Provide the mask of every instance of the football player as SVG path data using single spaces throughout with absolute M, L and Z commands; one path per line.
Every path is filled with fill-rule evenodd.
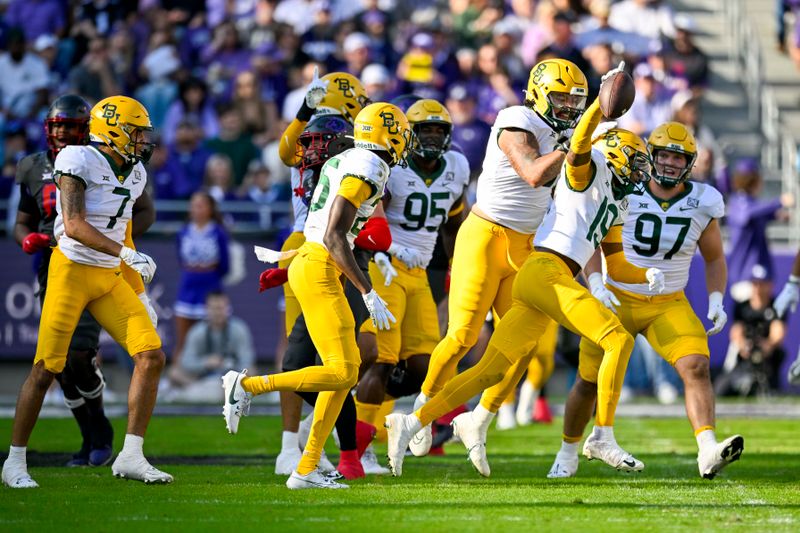
M 14 234 L 17 241 L 27 254 L 43 253 L 38 265 L 39 297 L 43 303 L 47 282 L 47 273 L 52 251 L 54 222 L 56 215 L 56 186 L 53 180 L 53 162 L 61 149 L 69 145 L 85 145 L 89 143 L 89 129 L 90 107 L 80 96 L 66 94 L 56 99 L 50 107 L 44 124 L 48 149 L 25 157 L 18 164 L 17 177 L 21 193 Z M 112 458 L 113 430 L 104 412 L 102 394 L 106 383 L 95 359 L 99 345 L 100 326 L 88 311 L 84 311 L 72 337 L 64 370 L 56 376 L 63 391 L 65 403 L 73 414 L 79 427 L 83 441 L 80 451 L 69 461 L 68 466 L 100 466 L 108 463 Z M 145 191 L 133 206 L 133 220 L 128 230 L 133 229 L 135 237 L 145 232 L 155 219 L 155 211 L 150 196 Z M 123 274 L 142 300 L 151 315 L 155 314 L 147 296 L 140 275 L 122 263 Z M 132 247 L 132 238 L 125 242 Z
M 656 352 L 673 365 L 684 383 L 687 415 L 694 431 L 699 450 L 697 459 L 700 475 L 710 480 L 729 463 L 738 459 L 743 449 L 743 437 L 735 435 L 718 443 L 715 434 L 714 394 L 709 371 L 709 351 L 707 337 L 721 331 L 728 319 L 721 305 L 728 277 L 719 224 L 725 210 L 722 195 L 711 186 L 688 180 L 697 155 L 695 139 L 685 126 L 676 122 L 668 122 L 657 127 L 649 137 L 648 146 L 654 165 L 653 179 L 646 184 L 646 194 L 632 199 L 625 225 L 612 227 L 602 246 L 607 265 L 608 279 L 604 285 L 600 260 L 589 263 L 585 271 L 593 294 L 617 315 L 628 333 L 645 336 Z M 562 446 L 547 477 L 572 477 L 578 467 L 577 447 L 582 438 L 582 432 L 592 413 L 603 349 L 585 338 L 581 340 L 578 376 L 566 404 Z M 691 261 L 698 247 L 705 261 L 707 286 L 709 293 L 708 318 L 714 326 L 707 332 L 683 293 L 688 280 Z M 664 294 L 657 294 L 649 288 L 643 269 L 660 268 L 665 277 Z
M 405 362 L 404 380 L 409 388 L 401 393 L 405 395 L 417 393 L 428 368 L 428 360 L 440 337 L 436 304 L 433 298 L 426 271 L 434 251 L 440 227 L 444 229 L 446 240 L 452 242 L 464 217 L 465 209 L 464 191 L 469 181 L 469 165 L 464 155 L 450 150 L 452 123 L 449 113 L 443 105 L 433 99 L 421 99 L 410 106 L 406 114 L 415 136 L 415 142 L 407 168 L 393 168 L 383 200 L 383 205 L 392 235 L 392 243 L 389 249 L 393 275 L 381 271 L 380 263 L 389 260 L 379 252 L 370 266 L 370 277 L 374 280 L 384 279 L 385 283 L 376 283 L 376 290 L 397 320 L 397 327 L 378 332 L 366 321 L 361 331 L 377 335 L 378 359 L 365 373 L 358 385 L 357 400 L 359 420 L 373 427 L 383 424 L 380 409 L 386 395 L 390 375 L 401 360 Z
M 800 297 L 800 252 L 795 258 L 789 278 L 781 291 L 774 301 L 774 307 L 779 319 L 783 317 L 788 310 L 795 311 Z M 788 371 L 787 379 L 790 384 L 796 385 L 800 384 L 800 352 L 795 360 L 791 365 Z
M 589 451 L 592 456 L 631 470 L 641 470 L 644 465 L 619 447 L 613 436 L 613 417 L 622 381 L 634 340 L 614 314 L 574 279 L 591 257 L 614 223 L 624 219 L 628 202 L 626 197 L 649 178 L 650 162 L 645 143 L 636 135 L 626 130 L 612 129 L 600 137 L 597 150 L 592 149 L 591 136 L 603 115 L 596 99 L 582 117 L 571 139 L 571 144 L 561 176 L 556 185 L 553 200 L 534 238 L 535 249 L 521 267 L 512 288 L 513 304 L 497 326 L 484 355 L 477 365 L 450 380 L 441 392 L 411 415 L 393 414 L 386 417 L 389 463 L 394 475 L 401 475 L 405 448 L 419 429 L 454 406 L 462 403 L 481 391 L 502 381 L 512 367 L 532 352 L 552 320 L 602 346 L 605 353 L 601 366 L 597 423 Z M 476 417 L 472 411 L 460 415 L 453 420 L 454 433 L 466 447 L 471 461 L 481 475 L 489 476 L 490 470 L 486 457 L 485 438 L 488 422 L 486 417 Z M 664 275 L 654 269 L 654 279 Z
M 247 413 L 251 396 L 277 390 L 320 392 L 316 402 L 314 420 L 303 457 L 287 482 L 289 489 L 347 487 L 323 475 L 316 469 L 324 442 L 331 431 L 345 398 L 357 381 L 360 357 L 355 335 L 355 322 L 340 280 L 342 273 L 357 287 L 371 316 L 379 329 L 388 329 L 394 318 L 373 288 L 369 279 L 359 268 L 352 251 L 353 242 L 380 202 L 391 167 L 404 162 L 412 134 L 406 117 L 397 107 L 386 103 L 375 103 L 364 108 L 357 116 L 354 128 L 354 148 L 328 160 L 323 167 L 310 207 L 304 230 L 306 241 L 299 249 L 289 269 L 289 282 L 298 298 L 309 332 L 324 364 L 275 375 L 247 377 L 245 372 L 231 371 L 222 378 L 225 391 L 224 415 L 228 431 L 236 433 L 241 416 Z
M 512 285 L 517 272 L 532 250 L 531 242 L 550 201 L 551 189 L 565 158 L 564 144 L 584 110 L 588 88 L 585 76 L 575 64 L 562 59 L 548 59 L 534 66 L 530 73 L 524 105 L 508 107 L 500 112 L 493 127 L 477 188 L 477 201 L 461 227 L 455 242 L 448 307 L 449 320 L 447 333 L 433 351 L 427 375 L 415 403 L 415 410 L 437 395 L 456 372 L 458 363 L 475 343 L 490 307 L 501 319 L 512 305 Z M 511 369 L 506 380 L 484 394 L 476 411 L 489 422 L 521 377 L 530 359 L 524 358 Z M 411 443 L 411 451 L 418 456 L 427 454 L 432 443 L 431 428 L 427 423 Z
M 54 163 L 54 180 L 58 188 L 54 234 L 57 244 L 52 253 L 48 274 L 48 285 L 43 305 L 34 364 L 18 398 L 10 451 L 2 470 L 3 483 L 15 488 L 38 487 L 27 471 L 26 447 L 40 410 L 45 393 L 55 376 L 64 369 L 71 340 L 84 310 L 88 309 L 100 325 L 133 357 L 135 364 L 129 392 L 129 420 L 123 448 L 112 465 L 114 476 L 154 483 L 170 483 L 172 476 L 153 467 L 142 454 L 143 439 L 156 399 L 159 378 L 165 362 L 160 339 L 145 306 L 121 275 L 120 261 L 124 262 L 150 283 L 157 267 L 150 257 L 124 245 L 127 226 L 132 216 L 133 205 L 144 191 L 147 176 L 143 164 L 149 160 L 154 146 L 149 137 L 153 129 L 148 113 L 138 101 L 124 96 L 112 96 L 97 103 L 91 111 L 89 127 L 92 144 L 88 146 L 67 146 L 61 149 Z

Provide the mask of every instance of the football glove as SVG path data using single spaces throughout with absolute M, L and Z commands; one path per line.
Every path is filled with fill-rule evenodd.
M 601 77 L 601 84 L 611 77 L 621 72 L 624 72 L 625 66 L 625 61 L 620 61 L 619 65 L 616 68 L 609 71 Z
M 121 260 L 142 276 L 144 283 L 148 284 L 152 281 L 157 267 L 155 263 L 151 257 L 143 253 L 123 245 L 119 256 Z
M 151 301 L 145 291 L 137 295 L 142 303 L 143 303 L 145 308 L 154 327 L 155 328 L 158 324 L 158 316 L 156 311 L 153 306 Z
M 663 273 L 660 269 L 654 267 L 648 269 L 645 274 L 647 280 L 649 284 L 649 290 L 660 294 L 664 291 L 665 287 L 665 277 Z
M 800 300 L 800 289 L 798 285 L 800 278 L 792 275 L 787 282 L 775 300 L 773 306 L 777 314 L 778 318 L 782 318 L 787 311 L 788 310 L 795 311 L 799 300 Z
M 268 289 L 280 286 L 288 281 L 288 268 L 271 268 L 263 271 L 259 277 L 259 293 L 263 292 Z
M 717 334 L 723 329 L 727 321 L 727 315 L 723 307 L 723 295 L 719 292 L 712 292 L 709 296 L 709 308 L 707 318 L 713 322 L 714 326 L 705 332 L 710 336 Z
M 425 266 L 423 257 L 417 249 L 403 247 L 393 243 L 388 250 L 389 254 L 403 262 L 408 268 L 416 268 Z
M 389 310 L 384 300 L 373 289 L 366 294 L 362 295 L 364 301 L 374 325 L 379 329 L 384 330 L 390 329 L 390 323 L 396 323 L 396 319 Z
M 602 303 L 607 308 L 616 313 L 616 306 L 622 305 L 615 295 L 604 285 L 602 274 L 598 272 L 594 272 L 588 276 L 588 281 L 592 295 Z
M 313 77 L 311 82 L 308 86 L 305 97 L 305 102 L 308 107 L 315 110 L 316 108 L 324 98 L 327 92 L 329 81 L 320 79 L 318 73 L 318 67 L 315 67 Z
M 375 254 L 373 259 L 381 273 L 384 279 L 384 285 L 389 286 L 394 278 L 398 275 L 397 271 L 392 265 L 389 257 L 385 253 L 379 252 Z
M 51 239 L 50 236 L 44 233 L 29 233 L 23 240 L 21 244 L 23 251 L 28 254 L 33 254 L 50 246 Z

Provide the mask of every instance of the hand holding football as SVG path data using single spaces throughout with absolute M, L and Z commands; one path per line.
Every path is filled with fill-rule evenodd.
M 606 118 L 611 119 L 617 119 L 629 110 L 635 98 L 635 87 L 632 78 L 625 71 L 619 71 L 606 78 L 602 83 L 598 95 L 600 108 Z

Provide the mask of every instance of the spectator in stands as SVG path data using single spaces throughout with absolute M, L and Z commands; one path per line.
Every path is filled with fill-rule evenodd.
M 107 36 L 113 29 L 117 22 L 122 21 L 130 12 L 135 10 L 136 4 L 132 2 L 94 0 L 81 2 L 76 18 L 79 25 L 88 25 L 91 33 Z
M 151 49 L 143 59 L 140 70 L 143 79 L 148 80 L 136 90 L 134 94 L 136 99 L 140 101 L 148 111 L 153 126 L 158 132 L 162 129 L 169 108 L 176 98 L 178 93 L 178 85 L 174 78 L 181 66 L 175 46 L 168 44 L 169 35 L 164 32 L 155 32 L 151 38 Z
M 253 18 L 247 25 L 240 25 L 241 30 L 247 37 L 247 44 L 250 49 L 256 50 L 265 44 L 276 44 L 278 37 L 278 31 L 281 25 L 274 17 L 277 0 L 258 0 L 255 6 L 255 10 Z
M 108 96 L 121 93 L 121 89 L 111 63 L 108 48 L 108 40 L 104 37 L 98 36 L 90 40 L 88 50 L 79 63 L 70 72 L 68 76 L 68 82 L 71 90 L 91 102 L 97 102 Z
M 137 51 L 133 35 L 129 29 L 125 28 L 120 28 L 109 36 L 109 58 L 114 76 L 119 83 L 124 93 L 130 93 L 139 84 L 139 74 L 136 67 L 137 63 Z
M 39 58 L 43 61 L 47 68 L 48 76 L 48 82 L 47 87 L 48 93 L 54 93 L 58 91 L 63 80 L 56 64 L 58 49 L 58 40 L 53 34 L 41 34 L 34 43 L 33 49 Z
M 237 199 L 234 181 L 233 166 L 229 157 L 223 154 L 214 154 L 207 160 L 203 183 L 204 190 L 219 203 L 226 201 L 232 201 Z
M 514 84 L 519 84 L 526 83 L 529 70 L 523 63 L 517 50 L 522 34 L 516 24 L 509 20 L 503 19 L 494 27 L 492 42 L 496 48 L 501 65 Z
M 480 43 L 488 41 L 491 35 L 491 31 L 494 26 L 503 16 L 503 2 L 499 0 L 473 0 L 466 2 L 450 0 L 450 8 L 452 19 L 452 25 L 460 46 L 466 46 L 477 47 Z
M 330 6 L 325 6 L 316 12 L 313 26 L 301 36 L 302 50 L 316 61 L 331 65 L 337 50 L 336 38 L 338 30 L 338 25 L 333 24 L 332 13 L 331 15 Z
M 222 397 L 222 390 L 219 386 L 219 379 L 227 371 L 233 368 L 252 368 L 255 361 L 255 351 L 250 327 L 241 319 L 231 315 L 231 301 L 223 292 L 211 291 L 205 297 L 205 319 L 192 326 L 187 335 L 182 355 L 178 364 L 171 367 L 169 377 L 172 383 L 183 389 L 170 395 L 173 401 L 216 401 Z
M 685 79 L 689 87 L 696 94 L 700 94 L 708 85 L 710 74 L 708 56 L 696 46 L 693 40 L 693 36 L 696 31 L 696 26 L 694 20 L 685 14 L 680 14 L 675 17 L 676 34 L 671 46 L 663 54 L 667 69 L 671 75 Z
M 433 38 L 429 33 L 421 32 L 414 35 L 411 40 L 408 52 L 401 58 L 397 68 L 397 76 L 401 83 L 399 91 L 402 94 L 416 94 L 424 98 L 442 99 L 444 95 L 443 90 L 447 80 L 442 73 L 438 71 L 434 62 L 435 43 Z
M 212 152 L 225 155 L 229 157 L 233 166 L 234 185 L 240 184 L 244 177 L 247 167 L 252 160 L 259 157 L 260 152 L 253 143 L 250 135 L 244 131 L 244 122 L 241 113 L 234 104 L 224 104 L 219 110 L 220 129 L 218 136 L 208 140 L 206 145 Z
M 211 93 L 217 98 L 226 99 L 230 96 L 234 79 L 238 73 L 250 68 L 252 51 L 242 47 L 236 28 L 232 22 L 224 22 L 214 29 L 212 41 L 200 55 L 201 62 L 207 66 L 206 75 L 206 81 Z
M 323 64 L 316 62 L 307 62 L 302 68 L 298 77 L 294 82 L 294 89 L 286 95 L 281 112 L 281 117 L 286 126 L 291 123 L 300 107 L 307 91 L 307 87 L 312 80 L 316 69 L 320 78 L 328 72 Z
M 390 15 L 376 8 L 368 9 L 359 15 L 355 20 L 359 30 L 368 36 L 371 42 L 371 58 L 372 62 L 383 65 L 387 68 L 394 68 L 398 59 L 396 51 L 391 47 L 389 28 L 390 26 Z
M 602 75 L 615 67 L 617 63 L 611 45 L 604 43 L 590 46 L 585 49 L 584 53 L 589 62 L 589 68 L 585 72 L 589 89 L 589 95 L 586 101 L 593 101 L 598 95 Z
M 181 276 L 175 306 L 175 342 L 173 363 L 179 361 L 187 333 L 193 324 L 206 317 L 205 299 L 211 291 L 220 291 L 222 287 L 222 280 L 229 270 L 229 237 L 221 222 L 221 216 L 217 208 L 217 203 L 211 195 L 206 192 L 198 191 L 192 195 L 189 208 L 189 221 L 177 235 L 177 249 Z
M 791 42 L 791 49 L 797 49 L 800 44 L 797 39 L 800 37 L 800 0 L 776 0 L 776 30 L 777 48 L 780 52 L 785 54 L 787 52 L 786 41 L 786 14 L 792 13 L 794 20 L 794 30 Z
M 287 213 L 274 212 L 273 207 L 280 202 L 290 202 L 292 193 L 290 183 L 273 183 L 269 169 L 264 163 L 255 159 L 249 166 L 247 174 L 238 194 L 239 198 L 254 203 L 258 208 L 258 222 L 260 227 L 266 230 L 272 228 L 279 227 L 283 224 L 289 222 Z
M 678 91 L 672 98 L 671 105 L 673 112 L 673 119 L 685 125 L 693 134 L 696 140 L 698 151 L 698 157 L 692 172 L 692 179 L 699 181 L 704 181 L 715 187 L 725 195 L 731 190 L 727 180 L 727 166 L 722 147 L 709 127 L 702 122 L 701 99 L 689 90 Z
M 177 126 L 182 120 L 189 118 L 201 126 L 203 139 L 215 138 L 219 131 L 219 124 L 217 116 L 208 94 L 205 82 L 198 78 L 190 77 L 179 84 L 178 98 L 172 104 L 167 112 L 164 123 L 164 128 L 162 137 L 164 142 L 169 145 L 174 143 Z
M 723 373 L 715 380 L 715 393 L 721 396 L 740 396 L 765 395 L 777 390 L 779 386 L 779 371 L 785 355 L 783 344 L 786 333 L 785 323 L 779 319 L 773 307 L 773 284 L 767 268 L 756 263 L 751 271 L 752 292 L 748 300 L 736 304 L 733 323 L 730 332 L 730 345 L 723 369 Z
M 381 64 L 374 63 L 367 66 L 363 71 L 361 77 L 361 81 L 367 94 L 372 101 L 380 102 L 381 101 L 390 101 L 394 95 L 391 87 L 392 82 L 390 74 L 386 67 Z
M 675 31 L 672 8 L 661 0 L 623 0 L 612 5 L 609 17 L 609 24 L 618 30 L 636 33 L 654 39 L 667 38 L 672 39 L 675 35 Z
M 530 68 L 537 63 L 540 51 L 552 41 L 554 18 L 557 11 L 551 2 L 541 2 L 536 6 L 535 15 L 535 21 L 526 25 L 522 40 L 521 51 L 522 59 L 526 67 Z
M 359 32 L 355 32 L 348 35 L 343 42 L 343 50 L 345 62 L 344 70 L 349 73 L 359 78 L 363 70 L 371 61 L 371 39 L 366 35 Z
M 589 6 L 591 18 L 583 21 L 580 32 L 575 35 L 575 44 L 582 50 L 587 47 L 602 44 L 620 46 L 626 55 L 632 57 L 644 57 L 659 45 L 657 39 L 650 38 L 631 31 L 624 31 L 609 25 L 610 5 L 609 0 L 593 0 Z
M 672 115 L 671 99 L 672 95 L 655 77 L 652 67 L 647 63 L 640 63 L 634 70 L 634 78 L 636 89 L 636 96 L 630 110 L 618 120 L 619 126 L 630 130 L 646 139 L 654 128 L 663 123 L 669 121 Z
M 232 103 L 244 120 L 244 130 L 258 147 L 263 147 L 269 142 L 278 138 L 280 134 L 277 106 L 274 101 L 265 100 L 262 95 L 258 78 L 253 72 L 248 70 L 240 73 L 236 76 L 233 92 Z
M 7 52 L 0 54 L 0 115 L 4 115 L 6 120 L 17 118 L 25 119 L 32 118 L 47 103 L 47 92 L 49 80 L 47 65 L 36 54 L 26 51 L 25 34 L 21 28 L 12 28 L 7 35 Z
M 477 96 L 477 112 L 480 119 L 489 124 L 493 124 L 499 111 L 509 106 L 521 103 L 521 91 L 515 90 L 509 77 L 500 64 L 497 49 L 493 44 L 487 44 L 480 47 L 477 57 L 477 83 L 474 89 Z
M 46 35 L 60 36 L 64 34 L 67 22 L 65 8 L 66 3 L 58 0 L 11 0 L 7 5 L 5 13 L 5 22 L 11 27 L 24 27 L 27 43 L 32 45 L 39 36 Z
M 488 124 L 477 117 L 475 96 L 470 92 L 466 84 L 455 84 L 449 89 L 446 106 L 451 115 L 453 126 L 452 139 L 453 145 L 457 145 L 468 159 L 472 177 L 476 178 L 480 174 L 487 143 L 491 130 Z
M 192 193 L 202 188 L 207 163 L 211 155 L 210 151 L 202 145 L 203 131 L 195 118 L 187 116 L 177 125 L 174 143 L 167 146 L 166 158 L 162 167 L 158 169 L 154 169 L 152 173 L 155 186 L 157 199 L 189 199 Z
M 551 43 L 540 51 L 539 57 L 556 57 L 568 60 L 574 63 L 584 72 L 588 69 L 588 65 L 580 50 L 577 46 L 572 32 L 571 25 L 576 21 L 568 13 L 562 12 L 557 12 L 553 19 L 553 39 Z
M 317 12 L 326 9 L 330 9 L 330 0 L 283 0 L 278 3 L 274 13 L 274 19 L 279 22 L 287 24 L 293 28 L 296 35 L 302 35 L 311 28 L 316 18 Z
M 747 299 L 751 290 L 750 277 L 756 265 L 765 271 L 766 279 L 772 280 L 775 272 L 766 234 L 766 228 L 769 222 L 776 219 L 788 219 L 788 214 L 784 209 L 794 205 L 794 197 L 786 192 L 778 198 L 767 200 L 759 200 L 763 187 L 763 178 L 757 161 L 748 157 L 737 162 L 732 177 L 732 192 L 727 203 L 727 223 L 729 230 L 731 252 L 728 258 L 728 278 L 731 285 L 731 294 L 735 300 L 742 301 Z

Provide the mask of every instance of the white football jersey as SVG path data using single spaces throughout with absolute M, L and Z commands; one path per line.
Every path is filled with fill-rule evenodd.
M 292 205 L 294 217 L 293 232 L 303 232 L 308 212 L 308 208 L 303 201 L 302 197 L 293 192 L 302 185 L 301 173 L 299 169 L 295 167 L 290 167 L 290 175 L 292 191 Z
M 551 199 L 551 188 L 546 186 L 534 187 L 525 182 L 516 172 L 505 154 L 497 144 L 502 128 L 517 128 L 533 133 L 537 140 L 540 153 L 544 155 L 552 152 L 560 135 L 571 137 L 572 129 L 559 134 L 551 129 L 534 111 L 524 106 L 513 106 L 500 111 L 492 128 L 481 173 L 478 179 L 476 205 L 494 221 L 499 224 L 525 234 L 533 234 L 540 224 Z
M 594 165 L 595 173 L 590 184 L 585 191 L 579 192 L 571 188 L 565 175 L 566 165 L 562 170 L 556 186 L 553 201 L 547 211 L 534 239 L 534 246 L 548 248 L 570 258 L 583 268 L 613 225 L 623 224 L 626 216 L 629 202 L 629 197 L 617 201 L 614 197 L 611 184 L 612 175 L 606 164 L 605 157 L 599 150 L 593 149 L 591 155 Z
M 321 169 L 319 181 L 314 192 L 306 221 L 304 232 L 307 241 L 318 243 L 324 246 L 323 240 L 328 224 L 331 207 L 344 178 L 350 176 L 361 179 L 371 185 L 373 190 L 369 198 L 358 208 L 355 221 L 347 236 L 352 249 L 354 240 L 365 223 L 370 218 L 383 195 L 390 171 L 389 166 L 378 156 L 369 150 L 358 148 L 351 148 L 328 160 Z
M 642 268 L 657 267 L 664 273 L 666 284 L 664 293 L 668 294 L 683 290 L 688 282 L 690 264 L 696 250 L 700 236 L 712 220 L 722 218 L 725 213 L 724 201 L 721 194 L 711 186 L 702 183 L 686 182 L 686 191 L 669 201 L 660 200 L 648 192 L 641 196 L 630 197 L 629 215 L 623 227 L 623 249 L 627 261 Z M 657 294 L 648 288 L 648 283 L 634 284 L 617 282 L 609 277 L 607 283 L 621 289 L 639 294 L 651 296 Z
M 58 153 L 54 165 L 54 173 L 57 179 L 60 174 L 75 176 L 86 183 L 85 198 L 86 221 L 107 237 L 122 245 L 125 238 L 126 228 L 132 216 L 132 208 L 135 202 L 143 192 L 147 181 L 147 175 L 143 165 L 138 161 L 126 178 L 119 176 L 111 165 L 107 156 L 93 146 L 67 146 Z M 65 235 L 61 204 L 61 192 L 58 188 L 56 201 L 57 213 L 54 228 L 54 234 L 60 248 L 66 257 L 77 263 L 116 269 L 120 263 L 120 258 L 94 250 Z
M 393 168 L 386 189 L 390 199 L 385 207 L 386 217 L 391 230 L 392 242 L 400 246 L 416 249 L 425 257 L 425 267 L 432 257 L 440 226 L 447 221 L 449 212 L 457 199 L 461 197 L 469 181 L 469 167 L 466 157 L 458 152 L 448 151 L 442 157 L 443 164 L 430 185 L 426 185 L 425 179 L 415 170 L 410 158 L 408 168 L 397 167 Z

